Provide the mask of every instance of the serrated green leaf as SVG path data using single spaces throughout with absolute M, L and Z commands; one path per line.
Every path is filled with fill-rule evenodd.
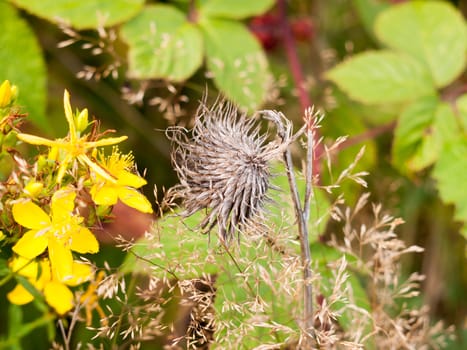
M 203 45 L 201 31 L 193 24 L 188 22 L 184 14 L 173 6 L 163 5 L 152 5 L 147 7 L 136 17 L 123 25 L 121 31 L 122 38 L 129 45 L 129 70 L 128 75 L 139 79 L 164 78 L 173 81 L 182 81 L 187 79 L 201 66 L 203 54 Z
M 101 27 L 109 27 L 123 22 L 133 17 L 143 8 L 144 0 L 101 0 L 97 1 L 91 0 L 64 0 L 60 1 L 50 0 L 35 1 L 25 0 L 9 0 L 14 4 L 24 9 L 34 15 L 45 19 L 52 22 L 64 22 L 72 26 L 77 29 L 89 29 Z
M 464 134 L 464 137 L 458 137 L 450 142 L 446 142 L 438 160 L 432 172 L 433 176 L 437 181 L 437 186 L 441 197 L 444 202 L 456 205 L 454 218 L 464 223 L 463 234 L 467 233 L 467 156 L 467 139 Z
M 240 19 L 261 14 L 267 11 L 274 4 L 275 0 L 257 0 L 253 1 L 249 0 L 209 0 L 205 1 L 198 1 L 199 13 L 201 17 L 220 17 L 234 19 Z
M 402 113 L 395 131 L 395 136 L 393 146 L 393 161 L 396 166 L 403 171 L 419 171 L 433 164 L 438 158 L 444 143 L 458 136 L 460 131 L 457 124 L 455 116 L 451 108 L 448 104 L 439 102 L 438 99 L 428 97 L 417 101 L 410 106 Z
M 430 136 L 425 134 L 433 122 L 436 109 L 439 102 L 438 98 L 432 97 L 428 97 L 416 101 L 404 110 L 399 119 L 395 130 L 392 154 L 393 164 L 398 168 L 404 172 L 408 171 L 410 168 L 409 162 L 419 150 L 424 147 L 423 140 Z
M 240 23 L 227 20 L 215 20 L 213 19 L 200 22 L 203 30 L 205 41 L 207 57 L 207 66 L 214 79 L 214 81 L 219 88 L 227 97 L 235 102 L 241 107 L 251 110 L 255 110 L 260 106 L 264 99 L 268 86 L 269 72 L 267 60 L 259 44 L 250 32 Z
M 421 148 L 416 152 L 410 163 L 410 167 L 415 170 L 420 170 L 429 166 L 434 163 L 437 159 L 445 142 L 458 136 L 459 130 L 451 107 L 445 103 L 441 103 L 437 105 L 434 117 L 433 124 L 425 131 Z
M 423 64 L 408 55 L 395 53 L 390 51 L 371 51 L 358 54 L 339 64 L 326 73 L 327 78 L 335 83 L 352 98 L 360 102 L 369 104 L 388 103 L 395 103 L 409 101 L 421 96 L 434 94 L 435 89 L 429 73 Z
M 7 79 L 14 85 L 18 87 L 19 94 L 17 103 L 23 107 L 21 112 L 27 112 L 29 119 L 37 126 L 45 130 L 48 128 L 48 122 L 45 115 L 46 97 L 46 70 L 43 56 L 37 41 L 32 31 L 24 20 L 20 18 L 17 12 L 11 5 L 3 1 L 0 4 L 0 83 Z
M 379 16 L 375 24 L 375 31 L 378 38 L 389 47 L 409 53 L 428 66 L 437 87 L 443 87 L 450 83 L 465 70 L 467 55 L 467 28 L 462 14 L 451 5 L 443 1 L 410 1 L 402 4 L 390 7 Z

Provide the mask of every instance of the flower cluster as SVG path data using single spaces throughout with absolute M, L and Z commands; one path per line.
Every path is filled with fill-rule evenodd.
M 119 201 L 144 213 L 152 213 L 151 203 L 138 189 L 147 183 L 136 171 L 132 154 L 122 154 L 115 145 L 107 156 L 102 147 L 117 144 L 127 139 L 127 136 L 113 137 L 102 137 L 105 133 L 99 133 L 95 122 L 89 122 L 87 109 L 73 113 L 68 92 L 64 92 L 64 111 L 69 131 L 65 137 L 52 140 L 19 131 L 19 124 L 14 117 L 18 109 L 15 105 L 17 89 L 6 80 L 0 87 L 0 101 L 2 146 L 7 136 L 14 141 L 8 145 L 14 147 L 21 142 L 38 146 L 45 146 L 32 164 L 21 158 L 17 151 L 12 157 L 13 169 L 5 181 L 0 184 L 0 207 L 2 211 L 0 218 L 0 252 L 8 258 L 3 261 L 9 270 L 0 272 L 0 287 L 14 278 L 17 285 L 8 291 L 7 298 L 12 304 L 23 305 L 35 300 L 48 306 L 60 317 L 79 305 L 83 306 L 89 324 L 93 309 L 97 310 L 100 316 L 104 318 L 103 311 L 100 307 L 95 292 L 98 283 L 103 277 L 103 272 L 95 273 L 99 269 L 88 259 L 84 259 L 83 254 L 94 254 L 99 252 L 99 243 L 92 231 L 92 227 L 107 219 L 112 207 Z M 86 282 L 90 282 L 87 290 L 83 289 Z

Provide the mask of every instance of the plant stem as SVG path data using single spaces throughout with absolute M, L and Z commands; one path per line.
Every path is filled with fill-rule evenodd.
M 313 334 L 313 293 L 312 286 L 310 282 L 311 277 L 312 277 L 310 265 L 311 259 L 311 254 L 309 240 L 309 235 L 307 223 L 305 220 L 304 213 L 302 209 L 293 167 L 292 159 L 290 151 L 287 149 L 284 153 L 284 159 L 289 185 L 291 192 L 297 221 L 299 230 L 299 236 L 301 251 L 301 258 L 303 267 L 304 287 L 304 312 L 303 319 L 305 331 L 310 333 L 308 334 Z
M 304 292 L 303 327 L 305 334 L 303 348 L 311 348 L 311 339 L 314 335 L 313 324 L 313 292 L 311 282 L 312 275 L 310 266 L 311 260 L 311 256 L 308 227 L 306 217 L 306 212 L 302 208 L 293 166 L 292 156 L 288 146 L 283 153 L 283 157 L 284 161 L 293 204 L 298 227 L 302 265 L 303 269 L 303 288 Z M 287 132 L 282 121 L 284 117 L 281 113 L 270 111 L 263 111 L 267 118 L 275 123 L 277 127 L 277 134 L 285 143 L 287 139 Z M 313 136 L 313 131 L 311 124 L 307 124 L 307 136 Z M 306 160 L 313 161 L 311 154 Z M 311 197 L 311 179 L 309 185 L 310 187 L 309 194 Z M 305 200 L 305 204 L 309 205 L 309 199 Z M 308 171 L 311 173 L 312 168 L 308 166 Z M 309 142 L 309 146 L 313 147 L 313 142 Z M 313 152 L 312 148 L 308 152 Z
M 299 100 L 303 111 L 312 105 L 312 103 L 306 90 L 304 84 L 305 81 L 296 48 L 295 40 L 292 34 L 290 26 L 287 19 L 287 5 L 286 0 L 278 0 L 277 4 L 281 23 L 281 28 L 283 43 L 289 66 L 291 72 L 293 77 L 298 94 Z
M 305 80 L 298 54 L 296 48 L 296 42 L 293 36 L 287 17 L 287 5 L 286 0 L 278 0 L 277 5 L 279 12 L 282 36 L 284 48 L 289 66 L 297 91 L 300 104 L 302 111 L 304 112 L 313 105 L 308 92 L 305 87 Z M 316 151 L 319 156 L 312 160 L 317 163 L 312 165 L 312 169 L 318 173 L 319 171 L 319 157 L 324 151 L 321 145 L 317 141 L 319 138 L 319 134 L 315 131 L 312 136 L 316 139 L 312 142 L 317 146 Z
M 338 146 L 336 150 L 342 150 L 365 141 L 369 139 L 372 139 L 384 133 L 388 132 L 392 130 L 396 127 L 396 122 L 394 121 L 387 124 L 382 125 L 366 131 L 360 134 L 347 139 Z
M 314 132 L 311 126 L 307 126 L 307 152 L 306 165 L 305 180 L 306 186 L 304 202 L 303 214 L 305 223 L 309 221 L 310 209 L 310 203 L 313 192 L 312 190 L 313 182 L 313 165 L 314 159 L 313 155 L 314 151 Z

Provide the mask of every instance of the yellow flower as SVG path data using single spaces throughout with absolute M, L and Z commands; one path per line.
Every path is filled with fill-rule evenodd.
M 65 89 L 64 98 L 64 104 L 65 116 L 68 122 L 69 130 L 67 137 L 63 139 L 51 140 L 33 135 L 22 133 L 17 134 L 19 139 L 25 142 L 36 145 L 43 145 L 51 147 L 53 152 L 60 150 L 64 152 L 64 158 L 60 160 L 60 165 L 57 176 L 57 182 L 60 184 L 69 165 L 75 158 L 82 164 L 86 165 L 91 169 L 112 183 L 116 181 L 97 164 L 90 159 L 87 153 L 98 147 L 117 144 L 127 139 L 127 136 L 111 138 L 105 138 L 101 140 L 93 141 L 88 140 L 89 135 L 85 135 L 81 136 L 81 132 L 83 127 L 83 120 L 87 120 L 87 111 L 86 109 L 79 113 L 74 117 L 71 109 L 69 92 Z
M 0 108 L 3 108 L 9 105 L 12 100 L 17 96 L 15 96 L 17 93 L 17 89 L 15 85 L 11 86 L 10 82 L 6 79 L 0 86 Z
M 58 312 L 61 316 L 73 308 L 73 294 L 67 286 L 75 286 L 89 280 L 93 273 L 91 266 L 81 262 L 73 261 L 73 278 L 63 282 L 58 279 L 51 267 L 50 263 L 48 259 L 43 259 L 38 262 L 21 257 L 15 257 L 10 263 L 11 270 L 19 275 L 27 278 L 28 282 L 44 295 L 46 302 Z M 6 295 L 10 302 L 17 305 L 23 305 L 32 301 L 34 297 L 23 285 L 17 284 L 15 288 Z
M 4 240 L 6 237 L 7 236 L 3 233 L 4 232 L 0 230 L 0 241 Z
M 41 192 L 42 191 L 44 186 L 43 183 L 32 180 L 25 186 L 24 191 L 29 197 L 34 198 L 38 196 Z
M 29 229 L 19 240 L 13 247 L 13 251 L 24 258 L 32 259 L 43 253 L 47 247 L 52 267 L 56 274 L 58 279 L 63 282 L 73 278 L 73 262 L 72 251 L 80 253 L 96 253 L 99 249 L 98 243 L 95 237 L 88 228 L 81 226 L 83 219 L 82 217 L 73 213 L 74 207 L 75 192 L 70 187 L 66 187 L 59 190 L 53 195 L 51 203 L 51 214 L 50 216 L 30 200 L 25 200 L 15 203 L 12 208 L 14 220 L 21 225 Z
M 92 198 L 97 205 L 112 205 L 116 204 L 118 199 L 127 205 L 140 211 L 146 213 L 153 213 L 151 204 L 145 196 L 136 189 L 146 184 L 146 181 L 141 177 L 129 171 L 133 168 L 133 156 L 130 154 L 122 155 L 115 147 L 112 153 L 107 159 L 100 153 L 102 167 L 116 179 L 116 181 L 110 182 L 99 173 L 92 173 L 94 183 L 90 191 Z

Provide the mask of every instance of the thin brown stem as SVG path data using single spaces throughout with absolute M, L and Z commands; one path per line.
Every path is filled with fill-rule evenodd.
M 338 146 L 336 150 L 342 150 L 370 139 L 372 139 L 380 135 L 393 130 L 396 126 L 396 122 L 394 121 L 387 124 L 382 125 L 366 131 L 365 132 L 347 139 Z
M 311 254 L 309 240 L 309 235 L 307 221 L 305 217 L 305 213 L 302 207 L 299 193 L 294 171 L 292 156 L 288 146 L 283 153 L 283 157 L 286 169 L 287 176 L 290 189 L 296 218 L 298 227 L 302 267 L 303 265 L 304 292 L 303 327 L 305 331 L 304 348 L 311 348 L 311 338 L 309 335 L 313 336 L 314 332 L 313 327 L 313 292 L 311 282 L 312 275 L 310 266 L 311 262 Z M 267 118 L 275 123 L 277 127 L 277 135 L 283 140 L 287 139 L 287 131 L 282 122 L 283 118 L 281 118 L 282 114 L 271 111 L 263 111 Z
M 313 122 L 318 114 L 315 115 L 313 112 L 313 108 L 310 108 L 305 111 L 305 117 L 307 144 L 306 166 L 305 169 L 305 183 L 306 185 L 304 203 L 303 214 L 305 222 L 309 222 L 310 210 L 310 205 L 313 192 L 313 167 L 315 159 L 314 155 L 315 143 L 315 131 Z
M 301 258 L 303 267 L 304 287 L 304 313 L 303 317 L 304 327 L 307 333 L 313 334 L 313 293 L 312 286 L 310 282 L 312 275 L 310 266 L 311 260 L 311 256 L 308 227 L 302 209 L 293 167 L 291 152 L 287 149 L 284 153 L 284 160 L 286 168 L 287 176 L 292 196 L 292 200 L 294 205 L 295 213 L 299 230 L 299 236 L 301 251 Z

